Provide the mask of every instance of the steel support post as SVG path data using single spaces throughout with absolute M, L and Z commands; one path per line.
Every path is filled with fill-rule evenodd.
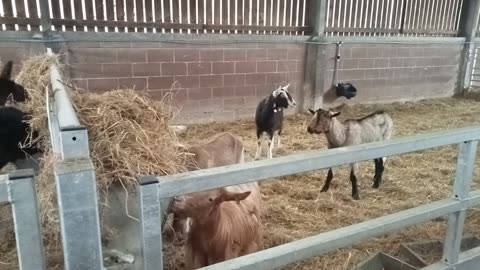
M 144 270 L 163 270 L 162 238 L 162 221 L 161 212 L 162 208 L 158 188 L 158 181 L 156 177 L 150 176 L 152 177 L 143 177 L 139 179 L 140 184 L 138 188 L 139 192 L 140 221 L 141 256 Z
M 9 176 L 8 187 L 10 202 L 12 205 L 12 212 L 15 230 L 16 244 L 19 263 L 19 268 L 22 270 L 45 269 L 45 261 L 42 236 L 40 226 L 41 226 L 38 211 L 36 191 L 34 180 L 34 173 L 32 169 L 26 170 L 18 170 Z
M 465 36 L 465 43 L 460 61 L 460 66 L 458 84 L 458 91 L 462 92 L 469 89 L 470 85 L 472 71 L 474 58 L 475 44 L 470 42 L 473 42 L 477 32 L 479 22 L 480 12 L 480 0 L 472 0 L 468 1 L 464 1 L 463 7 L 461 11 L 460 22 L 459 36 Z
M 50 17 L 48 0 L 39 0 L 40 10 L 40 18 L 43 36 L 44 39 L 47 40 L 50 38 L 51 32 L 51 26 L 52 26 Z
M 323 105 L 324 83 L 327 63 L 326 52 L 326 45 L 311 44 L 307 45 L 305 67 L 305 81 L 303 91 L 303 98 L 299 98 L 301 103 L 299 107 L 300 110 L 310 108 L 312 109 L 317 108 Z M 310 39 L 313 41 L 322 41 L 325 36 L 325 27 L 326 21 L 327 1 L 310 1 L 309 9 L 312 11 L 309 24 L 313 26 L 313 32 Z
M 90 159 L 77 159 L 79 160 L 62 161 L 55 165 L 55 176 L 58 200 L 64 258 L 65 270 L 79 270 L 102 269 L 103 265 L 103 260 L 101 244 L 98 207 L 94 167 Z
M 453 188 L 452 197 L 457 200 L 464 200 L 469 198 L 469 193 L 476 157 L 476 153 L 478 141 L 467 141 L 459 144 L 459 153 L 457 163 L 455 180 Z M 463 233 L 466 210 L 462 209 L 449 215 L 447 232 L 444 244 L 443 253 L 442 260 L 449 264 L 454 264 L 458 262 Z

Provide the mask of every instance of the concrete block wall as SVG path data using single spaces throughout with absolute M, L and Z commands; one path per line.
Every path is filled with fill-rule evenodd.
M 307 95 L 303 89 L 305 74 L 306 56 L 306 46 L 302 44 L 262 43 L 247 43 L 232 45 L 192 45 L 152 42 L 67 42 L 65 48 L 66 73 L 78 86 L 91 91 L 105 91 L 121 88 L 134 88 L 138 90 L 146 90 L 153 98 L 160 98 L 172 93 L 174 105 L 180 110 L 178 119 L 179 123 L 222 121 L 227 121 L 254 116 L 255 108 L 259 101 L 279 85 L 291 83 L 291 91 L 296 99 L 301 100 Z M 350 41 L 342 45 L 339 69 L 339 82 L 351 82 L 358 88 L 357 96 L 349 100 L 342 97 L 338 98 L 332 88 L 335 53 L 335 45 L 317 45 L 326 47 L 326 59 L 323 85 L 317 86 L 316 92 L 323 100 L 324 106 L 334 106 L 341 103 L 371 103 L 404 101 L 453 95 L 457 82 L 459 63 L 462 45 L 447 45 L 425 44 L 412 45 L 400 44 L 378 44 L 354 43 Z
M 13 79 L 18 73 L 22 66 L 22 62 L 32 56 L 45 53 L 45 50 L 43 44 L 39 43 L 15 42 L 11 41 L 2 41 L 0 44 L 0 71 L 3 67 L 7 61 L 13 61 L 12 75 Z
M 438 97 L 453 96 L 456 85 L 462 45 L 436 45 L 432 44 L 420 45 L 390 44 L 345 44 L 340 47 L 341 57 L 338 78 L 339 82 L 349 82 L 355 85 L 358 91 L 357 96 L 349 100 L 345 98 L 337 98 L 331 86 L 333 82 L 333 75 L 335 56 L 335 45 L 328 45 L 327 52 L 328 67 L 323 88 L 324 92 L 323 99 L 324 104 L 353 103 L 369 103 L 403 101 Z
M 155 98 L 161 98 L 166 95 L 173 94 L 174 104 L 180 109 L 179 122 L 194 122 L 225 121 L 254 116 L 255 109 L 259 101 L 280 85 L 291 84 L 290 90 L 295 97 L 300 99 L 304 76 L 305 45 L 255 44 L 197 46 L 176 44 L 164 44 L 152 42 L 100 43 L 66 43 L 66 73 L 75 84 L 90 91 L 105 91 L 121 88 L 132 88 L 145 91 Z

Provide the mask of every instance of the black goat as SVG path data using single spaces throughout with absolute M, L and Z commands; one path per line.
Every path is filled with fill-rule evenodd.
M 283 118 L 284 114 L 283 109 L 286 109 L 290 107 L 295 107 L 296 103 L 294 99 L 288 91 L 289 84 L 285 86 L 280 87 L 275 90 L 268 96 L 261 100 L 257 107 L 255 117 L 257 137 L 257 149 L 255 159 L 258 159 L 260 155 L 261 137 L 265 132 L 269 137 L 269 149 L 268 158 L 272 158 L 272 154 L 274 145 L 274 136 L 277 136 L 277 149 L 280 149 L 280 140 L 283 124 Z
M 26 97 L 26 92 L 23 86 L 20 85 L 11 80 L 11 75 L 13 63 L 12 61 L 8 61 L 5 65 L 0 75 L 0 106 L 4 106 L 6 103 L 10 95 L 12 96 L 15 101 L 20 102 L 25 101 Z
M 27 114 L 16 108 L 8 106 L 4 107 L 0 107 L 0 169 L 1 169 L 10 162 L 14 162 L 20 159 L 26 158 L 26 154 L 33 155 L 40 152 L 40 149 L 35 145 L 23 148 L 19 145 L 27 141 L 30 125 L 25 121 L 30 118 Z M 34 132 L 33 137 L 39 136 Z

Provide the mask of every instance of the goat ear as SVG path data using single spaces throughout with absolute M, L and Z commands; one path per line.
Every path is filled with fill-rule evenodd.
M 336 117 L 340 115 L 340 112 L 334 112 L 330 111 L 330 117 Z
M 11 75 L 11 74 L 13 63 L 12 61 L 8 61 L 4 66 L 0 75 L 0 78 L 3 79 L 10 79 Z
M 247 198 L 251 193 L 251 191 L 242 192 L 238 192 L 223 190 L 221 197 L 220 202 L 229 201 L 235 201 L 238 203 L 243 200 Z
M 274 90 L 272 94 L 274 95 L 272 96 L 276 98 L 281 92 L 282 88 L 283 87 L 278 87 L 278 88 Z
M 311 114 L 315 114 L 315 111 L 311 109 L 308 109 Z

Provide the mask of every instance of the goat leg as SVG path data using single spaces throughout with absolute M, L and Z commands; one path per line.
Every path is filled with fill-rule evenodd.
M 272 135 L 271 134 L 269 141 L 269 149 L 268 158 L 270 158 L 270 160 L 273 156 L 274 140 L 275 137 Z
M 375 171 L 374 182 L 372 186 L 374 188 L 379 188 L 381 182 L 384 169 L 383 157 L 378 159 L 375 159 Z
M 378 188 L 378 186 L 376 186 L 378 175 L 378 159 L 374 159 L 375 169 L 375 174 L 374 174 L 372 187 L 374 188 Z
M 324 192 L 328 191 L 330 185 L 333 178 L 333 172 L 331 168 L 329 168 L 327 175 L 327 177 L 324 185 L 321 190 L 321 192 Z
M 355 170 L 352 168 L 350 176 L 350 180 L 352 185 L 352 195 L 353 199 L 358 200 L 360 199 L 359 196 L 357 184 L 357 179 L 355 174 Z
M 257 160 L 260 156 L 260 154 L 261 142 L 259 138 L 257 141 L 257 148 L 255 156 L 255 160 Z
M 280 142 L 281 132 L 282 131 L 278 130 L 274 132 L 274 136 L 276 137 L 277 141 L 277 150 L 281 149 L 280 148 Z
M 257 139 L 257 150 L 255 156 L 255 160 L 259 159 L 259 158 L 261 154 L 261 140 L 263 133 L 262 131 L 258 130 L 258 127 L 257 129 L 257 133 L 256 131 Z

